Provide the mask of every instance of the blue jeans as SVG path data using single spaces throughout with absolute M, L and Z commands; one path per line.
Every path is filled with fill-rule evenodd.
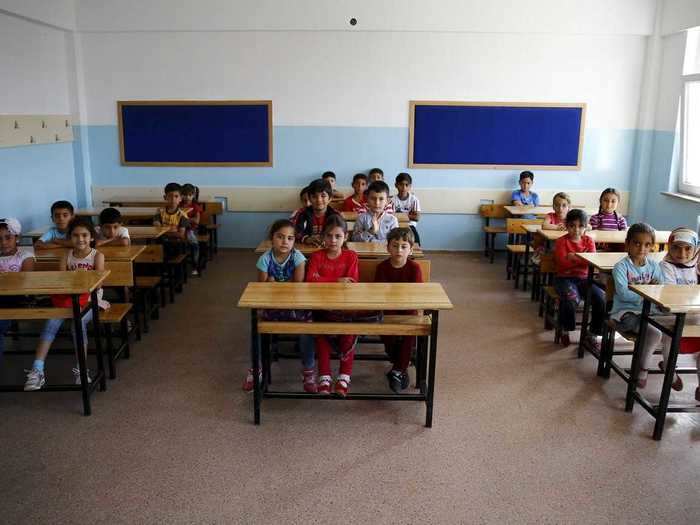
M 46 322 L 40 336 L 40 340 L 48 342 L 53 342 L 65 319 L 48 319 Z M 87 323 L 92 320 L 92 309 L 83 317 L 82 324 L 83 341 L 85 346 L 87 346 Z M 70 319 L 71 326 L 71 330 L 73 334 L 73 339 L 75 344 L 75 336 L 73 323 L 73 319 Z
M 11 321 L 7 320 L 0 320 L 0 357 L 1 359 L 4 351 L 4 336 L 7 331 L 10 327 L 11 325 Z
M 194 230 L 187 230 L 187 240 L 192 252 L 195 268 L 196 269 L 199 263 L 199 254 L 200 250 L 199 246 L 199 242 L 197 238 L 197 232 Z

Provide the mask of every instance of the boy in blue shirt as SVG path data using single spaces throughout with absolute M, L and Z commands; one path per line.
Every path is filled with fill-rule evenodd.
M 43 249 L 63 247 L 72 247 L 72 243 L 68 235 L 68 227 L 74 216 L 74 207 L 70 202 L 62 200 L 53 203 L 51 207 L 51 215 L 54 225 L 36 241 L 35 247 L 39 249 Z
M 534 174 L 530 171 L 522 171 L 519 176 L 519 190 L 513 190 L 511 197 L 512 204 L 516 206 L 539 206 L 539 197 L 537 193 L 530 191 L 534 180 Z M 534 215 L 523 215 L 522 218 L 535 218 Z

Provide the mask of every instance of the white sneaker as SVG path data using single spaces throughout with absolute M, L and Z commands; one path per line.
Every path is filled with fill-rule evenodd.
M 192 269 L 191 275 L 194 276 L 198 276 L 199 274 L 198 270 L 194 269 L 193 271 Z
M 72 370 L 74 377 L 74 384 L 79 386 L 83 383 L 81 383 L 80 372 L 78 368 L 73 368 Z M 89 384 L 93 383 L 90 377 L 90 372 L 88 368 L 87 373 L 87 380 L 88 384 Z
M 34 368 L 30 370 L 25 370 L 27 373 L 27 378 L 24 387 L 24 391 L 33 391 L 40 390 L 45 383 L 45 373 Z

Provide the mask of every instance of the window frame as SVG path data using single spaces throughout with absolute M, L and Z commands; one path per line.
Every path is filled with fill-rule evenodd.
M 686 156 L 688 135 L 687 130 L 687 124 L 688 120 L 686 112 L 687 106 L 688 85 L 692 83 L 700 83 L 700 74 L 682 75 L 682 91 L 680 99 L 680 169 L 678 175 L 678 190 L 683 193 L 697 197 L 700 197 L 700 182 L 696 185 L 687 183 L 685 175 L 687 172 L 687 158 Z M 700 115 L 696 115 L 697 125 L 700 132 Z M 695 103 L 700 105 L 700 100 Z

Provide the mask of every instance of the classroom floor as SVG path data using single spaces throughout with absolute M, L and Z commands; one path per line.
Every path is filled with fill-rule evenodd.
M 624 412 L 624 385 L 616 376 L 607 381 L 596 378 L 594 358 L 576 359 L 574 346 L 564 350 L 553 345 L 551 332 L 545 333 L 528 294 L 515 291 L 505 279 L 502 261 L 490 266 L 479 254 L 431 254 L 433 280 L 443 282 L 456 310 L 441 315 L 434 428 L 423 428 L 424 408 L 420 403 L 360 402 L 263 401 L 263 425 L 252 426 L 251 397 L 239 389 L 248 361 L 248 312 L 234 307 L 245 284 L 253 275 L 256 256 L 249 250 L 221 250 L 203 280 L 193 280 L 132 352 L 132 360 L 118 362 L 118 380 L 110 382 L 108 392 L 95 394 L 92 417 L 83 417 L 78 393 L 0 395 L 0 521 L 4 523 L 413 523 L 697 523 L 700 510 L 697 481 L 700 468 L 700 416 L 670 415 L 662 442 L 651 440 L 653 419 L 637 405 L 632 415 Z M 357 363 L 352 389 L 385 388 L 385 363 Z M 297 361 L 281 361 L 275 368 L 276 377 L 296 381 Z M 73 364 L 69 358 L 48 357 L 47 380 Z M 31 358 L 5 357 L 4 367 L 29 367 Z M 691 400 L 697 379 L 686 375 L 686 388 L 680 397 Z M 646 389 L 661 388 L 657 375 Z

